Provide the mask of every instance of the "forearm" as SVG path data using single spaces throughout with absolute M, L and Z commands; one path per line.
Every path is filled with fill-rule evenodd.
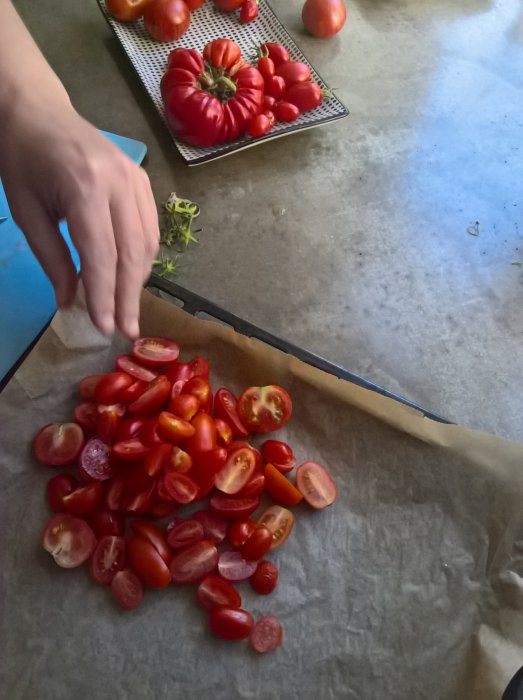
M 51 103 L 62 102 L 69 103 L 69 99 L 64 87 L 45 59 L 17 13 L 10 0 L 0 0 L 0 142 L 11 119 L 16 117 L 19 109 L 30 110 L 39 108 L 45 110 L 45 106 Z

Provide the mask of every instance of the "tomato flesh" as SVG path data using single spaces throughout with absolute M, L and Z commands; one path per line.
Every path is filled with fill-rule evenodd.
M 273 542 L 270 549 L 274 550 L 283 544 L 289 536 L 294 524 L 294 516 L 292 512 L 285 508 L 280 506 L 271 506 L 265 510 L 263 514 L 258 519 L 258 524 L 265 526 L 272 532 L 273 538 Z
M 193 513 L 191 518 L 200 522 L 203 528 L 205 538 L 210 540 L 216 544 L 220 544 L 225 539 L 229 526 L 229 522 L 225 519 L 217 514 L 207 510 L 201 510 Z
M 115 598 L 121 606 L 127 609 L 134 609 L 140 604 L 143 598 L 143 585 L 141 581 L 131 569 L 123 569 L 115 574 L 111 584 L 111 590 Z
M 212 511 L 225 518 L 236 519 L 249 516 L 257 509 L 260 503 L 259 497 L 242 498 L 238 498 L 219 493 L 214 493 L 210 500 L 210 506 Z
M 66 513 L 57 513 L 47 523 L 42 535 L 42 545 L 53 557 L 56 563 L 63 568 L 74 568 L 84 563 L 92 554 L 96 546 L 96 538 L 90 526 L 82 519 Z
M 292 506 L 298 504 L 303 498 L 302 493 L 277 469 L 270 463 L 265 466 L 264 472 L 265 478 L 265 488 L 274 500 L 283 505 Z
M 188 504 L 195 500 L 198 490 L 197 484 L 189 477 L 185 473 L 169 472 L 163 476 L 158 485 L 159 496 L 165 500 L 170 500 L 182 504 Z
M 180 351 L 180 347 L 175 341 L 160 337 L 145 337 L 134 340 L 132 352 L 134 357 L 142 364 L 155 366 L 160 365 L 164 365 L 177 361 Z
M 96 582 L 103 585 L 110 585 L 116 573 L 125 567 L 125 541 L 123 537 L 108 535 L 101 538 L 96 547 L 91 560 L 91 574 Z
M 283 629 L 281 624 L 274 616 L 263 616 L 255 623 L 250 636 L 250 642 L 253 649 L 260 653 L 265 653 L 273 651 L 281 645 L 283 637 Z
M 223 578 L 230 581 L 241 581 L 250 578 L 256 570 L 257 566 L 257 562 L 244 559 L 239 551 L 234 550 L 222 552 L 219 557 L 218 564 L 218 571 Z
M 215 482 L 216 488 L 222 492 L 230 495 L 234 495 L 243 489 L 250 480 L 254 473 L 256 465 L 256 458 L 252 449 L 247 448 L 241 448 L 230 453 L 224 466 L 215 476 Z
M 305 462 L 297 468 L 296 477 L 296 481 L 298 488 L 309 505 L 316 509 L 323 509 L 329 506 L 336 500 L 337 492 L 335 482 L 325 468 L 321 464 L 314 462 Z
M 203 578 L 197 590 L 197 599 L 200 604 L 209 610 L 217 606 L 225 606 L 235 608 L 240 608 L 242 602 L 240 593 L 228 582 L 219 576 L 209 574 Z
M 84 444 L 84 435 L 81 427 L 75 423 L 53 423 L 45 426 L 39 430 L 33 441 L 33 452 L 35 457 L 41 462 L 49 466 L 62 466 L 73 462 L 78 456 Z
M 292 402 L 288 393 L 281 387 L 274 385 L 262 387 L 249 387 L 241 394 L 238 400 L 238 413 L 243 423 L 250 431 L 264 433 L 280 429 L 290 420 L 292 413 Z
M 204 529 L 201 523 L 196 520 L 189 519 L 181 522 L 170 529 L 167 535 L 167 542 L 172 549 L 179 549 L 196 543 L 204 539 Z
M 210 609 L 209 620 L 209 629 L 215 635 L 225 640 L 239 640 L 246 639 L 251 633 L 254 625 L 254 621 L 250 613 L 240 608 L 233 608 L 225 606 L 218 606 Z
M 112 464 L 110 458 L 111 448 L 101 440 L 97 438 L 91 438 L 85 445 L 80 456 L 79 467 L 81 472 L 89 478 L 102 481 L 108 479 L 113 475 Z
M 215 544 L 207 540 L 201 540 L 175 554 L 170 565 L 170 570 L 173 583 L 178 584 L 187 584 L 197 582 L 206 575 L 212 572 L 216 567 L 218 562 L 218 552 Z

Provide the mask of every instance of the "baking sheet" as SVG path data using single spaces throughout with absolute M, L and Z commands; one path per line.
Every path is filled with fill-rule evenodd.
M 407 406 L 326 374 L 217 323 L 192 318 L 173 305 L 143 293 L 142 333 L 174 336 L 182 345 L 185 358 L 203 352 L 213 364 L 213 388 L 225 384 L 236 391 L 249 384 L 280 383 L 292 393 L 295 409 L 293 420 L 280 434 L 294 446 L 298 459 L 324 461 L 337 480 L 339 496 L 333 507 L 317 514 L 300 505 L 294 535 L 273 555 L 282 573 L 273 596 L 257 597 L 240 584 L 245 606 L 255 614 L 275 614 L 285 626 L 285 643 L 274 655 L 258 656 L 242 643 L 225 643 L 211 637 L 191 587 L 148 592 L 143 605 L 131 614 L 112 604 L 109 592 L 91 583 L 87 569 L 61 571 L 39 546 L 39 534 L 47 516 L 43 488 L 52 471 L 32 461 L 28 447 L 35 430 L 46 422 L 69 418 L 74 404 L 74 385 L 86 374 L 110 368 L 115 354 L 128 346 L 120 337 L 110 342 L 98 335 L 80 310 L 61 312 L 0 397 L 0 524 L 3 540 L 0 549 L 1 594 L 0 603 L 0 688 L 9 699 L 133 698 L 247 698 L 362 699 L 497 700 L 523 660 L 523 446 L 459 427 L 434 423 Z

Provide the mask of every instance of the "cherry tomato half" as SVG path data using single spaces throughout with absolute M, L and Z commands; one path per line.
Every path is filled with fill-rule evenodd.
M 165 588 L 171 581 L 171 575 L 167 565 L 151 542 L 146 538 L 140 535 L 131 537 L 127 543 L 127 553 L 130 566 L 144 584 L 154 588 Z
M 212 393 L 210 384 L 203 376 L 194 376 L 187 381 L 184 385 L 181 393 L 195 396 L 199 399 L 200 408 L 209 413 L 212 406 Z
M 200 401 L 197 395 L 182 393 L 181 394 L 172 399 L 169 405 L 169 412 L 186 421 L 190 421 L 197 413 L 200 407 Z
M 225 518 L 232 519 L 244 518 L 249 516 L 258 508 L 260 501 L 259 497 L 243 498 L 237 498 L 220 493 L 216 493 L 211 496 L 210 503 L 211 510 Z
M 297 468 L 296 477 L 296 483 L 303 496 L 309 505 L 316 509 L 322 509 L 327 507 L 335 501 L 337 494 L 335 482 L 327 471 L 322 465 L 315 462 L 305 462 Z
M 241 640 L 249 637 L 254 626 L 254 621 L 250 613 L 240 608 L 233 608 L 225 606 L 218 606 L 210 609 L 209 620 L 209 628 L 212 633 L 221 638 L 227 640 Z
M 287 443 L 276 440 L 267 440 L 262 444 L 261 449 L 262 455 L 265 461 L 271 463 L 280 471 L 284 473 L 292 470 L 296 463 L 293 451 L 291 447 Z
M 151 448 L 148 446 L 143 444 L 139 438 L 132 438 L 115 444 L 112 449 L 115 456 L 121 460 L 126 462 L 141 461 L 147 454 Z
M 95 403 L 91 402 L 83 402 L 76 406 L 74 410 L 74 416 L 75 422 L 79 424 L 83 430 L 92 433 L 96 432 L 98 426 L 99 414 Z
M 214 420 L 208 413 L 199 413 L 192 419 L 191 424 L 195 430 L 194 435 L 185 441 L 184 446 L 185 450 L 192 456 L 204 452 L 212 450 L 217 446 L 216 426 Z
M 47 522 L 42 535 L 42 542 L 44 549 L 50 553 L 58 565 L 64 568 L 73 568 L 81 565 L 91 556 L 96 546 L 96 538 L 90 526 L 82 519 L 73 516 L 67 513 L 57 513 Z
M 254 473 L 256 466 L 256 457 L 253 450 L 248 447 L 242 447 L 228 454 L 226 463 L 215 476 L 215 484 L 218 489 L 224 493 L 231 495 L 236 494 L 243 489 L 250 480 Z
M 218 552 L 215 544 L 207 540 L 201 540 L 175 554 L 170 564 L 170 570 L 173 583 L 178 584 L 184 584 L 195 583 L 211 572 L 216 568 L 218 561 Z
M 111 448 L 104 442 L 97 438 L 91 438 L 85 445 L 80 455 L 79 465 L 80 473 L 84 475 L 89 479 L 99 480 L 102 481 L 110 478 L 113 472 L 110 458 Z
M 182 440 L 190 437 L 195 434 L 196 431 L 194 426 L 189 422 L 167 411 L 161 411 L 158 417 L 158 431 L 161 436 L 168 440 L 175 441 Z
M 246 437 L 249 432 L 243 424 L 237 412 L 237 399 L 227 388 L 220 388 L 216 393 L 214 399 L 214 409 L 215 417 L 223 420 L 230 426 L 234 437 Z
M 238 400 L 238 413 L 243 424 L 252 432 L 268 432 L 280 429 L 290 420 L 292 413 L 292 402 L 289 395 L 282 387 L 273 385 L 262 387 L 250 387 L 243 391 Z
M 158 337 L 147 337 L 134 340 L 132 351 L 134 358 L 145 365 L 155 366 L 168 364 L 177 360 L 180 352 L 180 346 L 174 341 L 169 339 Z
M 129 405 L 128 409 L 130 414 L 137 415 L 145 415 L 150 414 L 162 408 L 164 404 L 169 396 L 171 389 L 171 385 L 166 376 L 160 375 L 150 382 L 140 397 L 135 401 Z
M 268 552 L 271 547 L 273 540 L 272 532 L 267 527 L 261 526 L 257 526 L 245 543 L 241 549 L 241 553 L 244 558 L 249 561 L 255 561 L 260 559 Z
M 131 528 L 135 534 L 143 537 L 148 540 L 154 547 L 163 560 L 168 563 L 172 557 L 172 553 L 168 545 L 163 531 L 156 524 L 144 519 L 135 519 L 130 522 Z
M 91 375 L 84 378 L 80 381 L 79 388 L 79 394 L 80 398 L 84 401 L 88 401 L 93 402 L 94 400 L 96 387 L 103 374 L 97 374 L 95 375 Z
M 181 504 L 188 504 L 195 500 L 198 491 L 198 487 L 194 480 L 185 474 L 174 472 L 166 472 L 158 483 L 158 492 L 161 498 L 168 501 L 174 501 Z
M 123 569 L 115 574 L 111 584 L 111 590 L 115 598 L 121 606 L 127 609 L 134 609 L 140 604 L 143 598 L 143 585 L 141 581 L 131 569 Z
M 254 521 L 248 518 L 243 518 L 234 522 L 227 533 L 227 539 L 235 548 L 241 548 L 257 528 L 258 524 Z
M 209 610 L 220 605 L 232 608 L 240 608 L 242 603 L 240 593 L 228 582 L 219 576 L 209 574 L 203 578 L 197 590 L 197 599 L 199 603 Z
M 66 509 L 63 503 L 63 497 L 68 495 L 78 487 L 78 480 L 73 476 L 64 472 L 63 474 L 58 474 L 48 480 L 46 489 L 47 491 L 47 498 L 50 508 L 55 512 L 62 512 Z
M 121 399 L 121 395 L 133 382 L 133 378 L 128 374 L 124 372 L 114 372 L 102 376 L 96 385 L 95 394 L 95 403 L 108 405 L 118 403 Z
M 250 636 L 250 643 L 253 649 L 260 653 L 265 653 L 273 651 L 281 645 L 283 637 L 283 629 L 281 624 L 274 616 L 262 616 L 255 624 Z
M 257 567 L 257 562 L 246 560 L 239 551 L 234 550 L 232 551 L 225 551 L 220 554 L 218 562 L 218 570 L 221 576 L 226 579 L 232 581 L 241 581 L 250 578 L 254 573 Z
M 272 532 L 273 538 L 273 542 L 270 549 L 274 550 L 283 544 L 289 536 L 294 524 L 294 516 L 292 512 L 285 508 L 280 506 L 271 506 L 265 510 L 263 514 L 257 520 L 258 524 L 265 526 Z
M 187 520 L 184 520 L 170 529 L 167 534 L 167 542 L 172 549 L 179 549 L 196 543 L 204 539 L 204 530 L 202 524 L 196 520 L 191 519 Z
M 101 481 L 92 481 L 86 485 L 77 488 L 62 498 L 63 504 L 66 510 L 76 516 L 88 514 L 96 510 L 100 504 L 104 493 L 103 487 Z
M 191 516 L 192 519 L 196 520 L 202 524 L 204 531 L 205 538 L 210 540 L 219 545 L 225 538 L 229 527 L 229 522 L 222 517 L 208 510 L 195 511 Z
M 124 532 L 124 524 L 123 517 L 119 514 L 112 512 L 105 508 L 99 508 L 88 516 L 88 522 L 96 536 L 100 538 L 107 535 L 114 535 L 123 536 Z
M 116 359 L 116 365 L 117 369 L 130 375 L 136 379 L 149 383 L 155 379 L 159 374 L 154 370 L 144 367 L 138 363 L 129 355 L 119 355 Z
M 254 573 L 249 580 L 251 586 L 256 593 L 263 595 L 270 594 L 275 588 L 277 584 L 279 576 L 278 569 L 275 564 L 267 560 L 263 560 L 259 562 Z
M 96 582 L 103 585 L 110 585 L 116 573 L 125 567 L 125 557 L 126 545 L 123 537 L 111 535 L 108 535 L 101 538 L 96 547 L 91 560 L 91 574 Z
M 283 505 L 290 506 L 298 504 L 303 498 L 302 493 L 277 469 L 272 464 L 268 463 L 265 467 L 264 473 L 265 477 L 265 488 L 274 500 Z
M 51 423 L 40 429 L 33 441 L 33 455 L 41 462 L 50 466 L 61 466 L 73 462 L 78 456 L 84 444 L 84 435 L 81 427 L 75 423 Z
M 235 495 L 239 498 L 248 498 L 261 495 L 265 488 L 265 478 L 264 474 L 256 473 L 252 477 L 247 484 L 243 487 L 241 491 Z

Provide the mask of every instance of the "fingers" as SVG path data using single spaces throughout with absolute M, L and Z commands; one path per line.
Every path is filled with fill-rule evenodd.
M 57 222 L 53 222 L 45 209 L 37 200 L 24 202 L 25 211 L 23 215 L 19 217 L 15 215 L 15 219 L 24 233 L 30 247 L 53 286 L 58 308 L 70 305 L 74 300 L 78 282 L 78 276 L 67 245 L 60 233 Z
M 110 335 L 114 330 L 117 253 L 110 210 L 108 200 L 101 195 L 89 202 L 72 202 L 66 214 L 71 237 L 79 253 L 81 262 L 81 274 L 85 289 L 88 311 L 95 325 L 104 333 Z
M 145 252 L 143 272 L 143 282 L 147 281 L 151 273 L 152 261 L 158 256 L 160 234 L 158 222 L 158 217 L 155 200 L 152 192 L 148 176 L 142 168 L 137 168 L 136 198 L 143 231 Z

